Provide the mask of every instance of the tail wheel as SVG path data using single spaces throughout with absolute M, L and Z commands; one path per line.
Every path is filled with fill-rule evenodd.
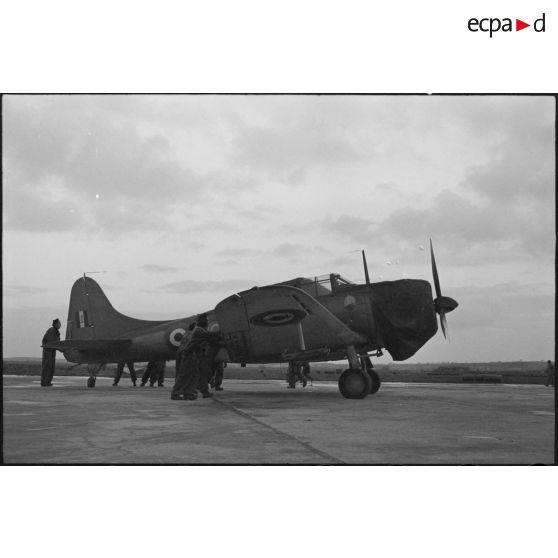
M 381 385 L 381 381 L 379 375 L 372 369 L 367 369 L 368 376 L 369 376 L 371 381 L 371 385 L 370 394 L 374 394 L 379 390 Z
M 345 398 L 356 399 L 361 399 L 367 396 L 371 392 L 372 386 L 372 381 L 370 375 L 359 369 L 355 369 L 349 368 L 342 373 L 338 383 L 340 392 Z
M 89 388 L 93 388 L 95 387 L 96 379 L 97 378 L 91 377 L 87 379 L 87 387 Z

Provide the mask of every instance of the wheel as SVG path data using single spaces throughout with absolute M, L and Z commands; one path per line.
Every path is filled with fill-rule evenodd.
M 89 388 L 93 388 L 95 387 L 96 379 L 92 377 L 89 377 L 87 381 L 87 387 Z
M 372 369 L 367 369 L 367 372 L 371 380 L 371 385 L 370 394 L 374 394 L 375 393 L 379 390 L 381 385 L 381 381 L 379 375 Z
M 351 369 L 351 368 L 344 371 L 339 378 L 339 390 L 344 397 L 347 398 L 360 399 L 366 397 L 371 390 L 371 386 L 372 382 L 370 376 L 366 373 L 359 369 Z

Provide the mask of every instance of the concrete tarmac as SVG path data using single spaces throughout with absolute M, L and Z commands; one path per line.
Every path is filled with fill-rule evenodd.
M 287 389 L 284 380 L 224 380 L 224 391 L 215 393 L 213 398 L 187 402 L 170 400 L 170 380 L 164 388 L 132 387 L 129 377 L 124 377 L 118 387 L 112 387 L 110 378 L 98 378 L 96 389 L 87 389 L 85 377 L 54 377 L 54 388 L 41 388 L 38 376 L 3 376 L 3 461 L 8 464 L 423 464 L 552 464 L 554 459 L 554 390 L 538 385 L 517 385 L 384 383 L 378 393 L 361 400 L 347 400 L 340 395 L 335 382 L 315 382 L 313 387 Z

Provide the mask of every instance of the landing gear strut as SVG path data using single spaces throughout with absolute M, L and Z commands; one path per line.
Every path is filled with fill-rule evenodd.
M 366 371 L 370 378 L 371 382 L 371 388 L 369 393 L 372 394 L 376 393 L 380 389 L 381 385 L 381 381 L 379 376 L 374 369 L 370 357 L 366 356 L 361 357 L 362 366 Z

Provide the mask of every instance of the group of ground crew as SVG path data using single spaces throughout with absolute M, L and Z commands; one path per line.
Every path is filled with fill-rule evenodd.
M 188 327 L 182 338 L 176 354 L 176 372 L 175 383 L 171 393 L 171 400 L 197 400 L 199 390 L 204 398 L 213 397 L 209 387 L 222 392 L 223 370 L 227 360 L 223 338 L 221 333 L 208 331 L 208 319 L 206 314 L 201 314 Z M 159 387 L 164 387 L 165 361 L 149 361 L 141 380 L 140 388 L 145 386 L 149 380 L 151 388 L 157 383 Z M 127 365 L 133 385 L 137 386 L 137 376 L 133 362 L 123 362 L 118 363 L 114 380 L 113 386 L 117 386 L 123 373 L 125 364 Z
M 183 337 L 177 350 L 176 361 L 176 379 L 171 395 L 171 400 L 196 400 L 200 391 L 203 398 L 213 397 L 209 389 L 210 384 L 217 391 L 222 391 L 223 371 L 226 360 L 226 354 L 225 344 L 221 333 L 208 331 L 208 319 L 206 314 L 201 314 L 188 328 Z
M 208 319 L 206 314 L 200 314 L 185 333 L 177 350 L 176 359 L 176 379 L 171 395 L 171 400 L 196 400 L 198 391 L 202 393 L 203 398 L 212 397 L 209 386 L 218 391 L 223 391 L 222 386 L 224 371 L 228 358 L 222 333 L 208 331 Z M 144 387 L 148 382 L 152 388 L 156 382 L 160 388 L 164 386 L 166 360 L 153 360 L 148 363 L 142 376 L 140 387 Z M 55 369 L 56 349 L 43 348 L 41 385 L 45 387 L 51 387 Z M 112 386 L 117 386 L 127 365 L 132 383 L 136 388 L 138 378 L 133 361 L 120 361 L 117 366 Z M 60 341 L 60 331 L 61 323 L 59 319 L 55 319 L 43 337 L 42 345 Z
M 166 360 L 155 360 L 148 362 L 141 379 L 140 387 L 144 387 L 147 383 L 149 381 L 151 388 L 157 383 L 159 387 L 164 387 L 164 383 Z M 128 361 L 122 361 L 117 363 L 117 367 L 114 379 L 113 386 L 117 386 L 123 373 L 125 364 L 127 366 L 130 374 L 130 378 L 135 388 L 137 385 L 137 374 L 134 366 L 134 362 Z

